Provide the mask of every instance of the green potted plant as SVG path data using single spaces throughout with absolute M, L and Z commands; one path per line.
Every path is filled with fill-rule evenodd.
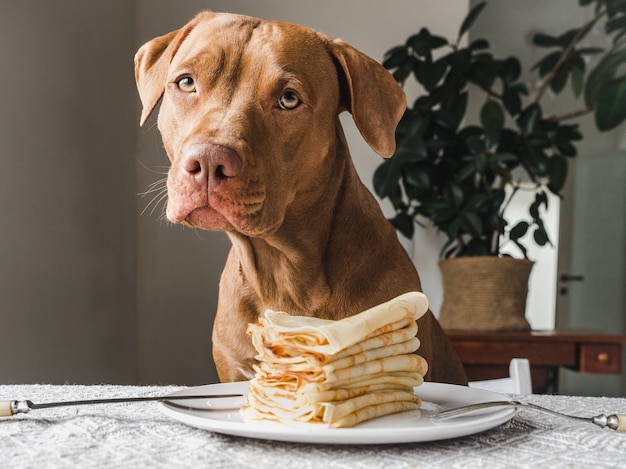
M 383 64 L 402 86 L 411 78 L 424 90 L 407 109 L 396 131 L 397 148 L 394 156 L 380 165 L 374 175 L 374 188 L 378 196 L 391 202 L 396 214 L 389 220 L 406 238 L 412 238 L 416 224 L 436 227 L 447 239 L 440 254 L 444 293 L 440 322 L 449 329 L 525 329 L 529 327 L 524 315 L 528 278 L 532 264 L 527 258 L 527 248 L 523 239 L 528 233 L 539 247 L 552 244 L 541 214 L 548 205 L 548 192 L 561 197 L 569 162 L 577 153 L 576 143 L 583 138 L 576 119 L 593 112 L 597 128 L 602 131 L 613 129 L 626 119 L 626 0 L 578 0 L 581 7 L 593 8 L 594 15 L 587 23 L 557 35 L 538 33 L 533 36 L 533 44 L 547 52 L 534 66 L 541 84 L 532 92 L 522 80 L 522 65 L 517 57 L 495 58 L 486 39 L 475 39 L 465 46 L 460 43 L 485 7 L 486 1 L 473 7 L 461 25 L 457 40 L 452 43 L 424 28 L 407 39 L 406 43 L 388 50 Z M 572 91 L 577 109 L 561 115 L 546 115 L 542 106 L 548 91 L 557 95 L 569 87 Z M 507 208 L 520 191 L 534 191 L 527 218 L 512 225 L 506 220 Z M 485 264 L 507 265 L 520 264 L 523 279 L 515 281 L 511 272 L 495 272 L 495 281 L 479 279 L 478 274 L 490 269 Z M 602 25 L 611 42 L 607 48 L 591 47 L 586 42 L 589 31 Z M 518 309 L 513 318 L 498 320 L 489 310 L 480 321 L 476 309 L 497 309 L 499 313 L 509 302 Z M 468 115 L 469 92 L 482 95 L 482 103 L 476 116 Z M 467 274 L 452 274 L 471 291 L 447 283 L 447 275 L 454 263 Z M 521 259 L 502 256 L 502 247 L 508 243 L 517 246 Z M 486 291 L 492 289 L 500 298 L 486 300 Z M 522 294 L 524 300 L 515 300 L 510 297 L 516 291 Z M 512 289 L 505 293 L 502 281 Z

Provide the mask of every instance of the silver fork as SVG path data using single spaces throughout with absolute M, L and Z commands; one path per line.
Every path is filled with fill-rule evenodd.
M 205 399 L 203 400 L 233 397 L 241 397 L 243 394 L 209 394 L 205 395 L 153 396 L 139 397 L 133 397 L 111 398 L 53 402 L 35 403 L 30 400 L 10 400 L 0 401 L 0 417 L 9 417 L 19 413 L 26 413 L 36 409 L 43 409 L 56 407 L 75 406 L 101 404 L 109 404 L 156 401 L 175 404 L 175 401 Z M 210 407 L 203 408 L 201 410 L 206 410 Z
M 566 414 L 533 404 L 519 401 L 495 401 L 491 402 L 485 402 L 468 405 L 443 411 L 433 416 L 433 420 L 437 421 L 455 418 L 471 412 L 493 407 L 511 407 L 531 409 L 561 417 L 585 421 L 587 421 L 604 428 L 605 427 L 621 432 L 626 432 L 626 414 L 616 414 L 606 415 L 602 414 L 591 417 L 583 417 Z

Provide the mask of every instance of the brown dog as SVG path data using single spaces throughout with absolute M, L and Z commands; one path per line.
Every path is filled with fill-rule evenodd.
M 171 165 L 168 176 L 167 216 L 171 221 L 202 229 L 227 231 L 233 245 L 221 279 L 217 313 L 213 333 L 213 355 L 221 381 L 250 379 L 255 352 L 245 331 L 266 308 L 339 320 L 408 291 L 421 289 L 419 276 L 373 196 L 360 181 L 352 164 L 338 115 L 348 109 L 366 142 L 379 154 L 388 158 L 395 150 L 394 130 L 405 108 L 405 94 L 382 66 L 342 41 L 336 41 L 304 27 L 229 14 L 202 13 L 181 29 L 144 44 L 135 57 L 136 80 L 143 106 L 142 125 L 162 97 L 158 125 Z M 462 366 L 430 311 L 419 321 L 420 351 L 430 364 L 429 380 L 453 383 L 466 383 Z

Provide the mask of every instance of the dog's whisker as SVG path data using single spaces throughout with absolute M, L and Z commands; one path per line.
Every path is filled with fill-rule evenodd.
M 168 171 L 169 171 L 169 167 L 160 165 L 155 168 L 149 166 L 138 158 L 137 157 L 137 161 L 141 166 L 142 168 L 150 172 L 151 173 L 162 175 L 167 175 Z
M 150 187 L 145 191 L 137 194 L 140 198 L 144 198 L 150 195 L 156 194 L 159 195 L 167 191 L 167 187 L 165 186 L 159 186 L 155 185 L 154 187 Z
M 162 203 L 167 201 L 167 192 L 165 192 L 161 194 L 161 195 L 154 205 L 153 208 L 150 213 L 151 217 L 153 215 L 156 209 L 160 204 L 161 206 L 161 214 L 159 217 L 160 221 L 166 217 L 166 203 Z
M 140 214 L 142 217 L 148 210 L 151 216 L 152 216 L 159 206 L 163 204 L 163 212 L 166 204 L 162 203 L 167 200 L 168 193 L 167 184 L 167 178 L 163 178 L 149 184 L 144 192 L 137 194 L 142 198 L 152 194 L 152 197 L 144 207 Z
M 171 223 L 169 219 L 167 217 L 166 210 L 167 204 L 163 204 L 162 207 L 160 216 L 158 217 L 158 221 L 160 222 L 164 222 Z
M 150 194 L 158 191 L 159 193 L 163 190 L 166 190 L 167 179 L 164 178 L 151 183 L 147 186 L 147 189 L 143 192 L 136 194 L 143 198 L 144 197 Z
M 157 192 L 155 196 L 148 202 L 140 214 L 142 217 L 149 209 L 151 217 L 160 204 L 161 206 L 163 201 L 166 201 L 168 196 L 166 187 Z M 165 205 L 163 203 L 163 208 Z

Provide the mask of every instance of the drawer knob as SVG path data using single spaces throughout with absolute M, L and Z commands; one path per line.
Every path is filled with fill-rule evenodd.
M 610 360 L 610 356 L 608 353 L 604 352 L 601 352 L 597 354 L 596 358 L 599 363 L 606 363 Z

